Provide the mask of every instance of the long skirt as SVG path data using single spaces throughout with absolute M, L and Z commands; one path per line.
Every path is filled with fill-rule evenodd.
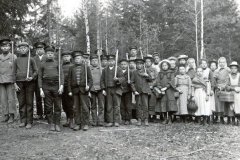
M 182 115 L 186 115 L 188 114 L 187 105 L 187 100 L 189 92 L 188 90 L 188 86 L 181 86 L 177 88 L 179 89 L 184 93 L 180 94 L 179 93 L 179 98 L 177 99 L 178 113 L 176 114 Z
M 240 93 L 238 93 L 234 92 L 234 103 L 229 104 L 231 105 L 230 108 L 232 108 L 234 111 L 235 115 L 240 115 Z
M 210 101 L 208 101 L 210 100 L 206 101 L 206 97 L 207 95 L 203 88 L 199 88 L 195 90 L 194 97 L 196 103 L 198 107 L 198 109 L 195 113 L 195 116 L 207 116 L 211 115 Z
M 213 92 L 213 95 L 210 95 L 209 98 L 211 111 L 214 112 L 216 109 L 215 99 L 215 95 Z M 210 89 L 211 89 L 211 83 L 209 82 L 207 82 L 207 86 L 208 84 Z

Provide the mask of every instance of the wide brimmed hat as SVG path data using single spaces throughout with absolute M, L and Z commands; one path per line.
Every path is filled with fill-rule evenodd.
M 178 58 L 178 60 L 183 59 L 187 59 L 189 57 L 186 55 L 179 55 Z
M 154 60 L 152 55 L 148 54 L 149 55 L 144 56 L 145 61 L 146 59 L 150 59 L 152 62 Z
M 169 60 L 167 59 L 165 59 L 161 61 L 159 65 L 159 66 L 163 65 L 161 64 L 165 62 L 170 66 L 171 66 L 171 64 Z
M 144 64 L 145 62 L 145 60 L 141 58 L 136 58 L 135 61 L 135 63 L 139 63 Z
M 171 61 L 169 60 L 173 60 L 177 61 L 177 58 L 172 56 L 173 57 L 169 57 L 168 60 Z
M 237 62 L 235 61 L 234 61 L 228 66 L 232 67 L 233 66 L 237 66 L 238 67 L 239 66 Z
M 11 41 L 10 39 L 4 39 L 0 40 L 0 46 L 9 45 Z

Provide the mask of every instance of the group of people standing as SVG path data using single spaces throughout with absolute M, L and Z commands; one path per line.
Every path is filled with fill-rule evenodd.
M 232 62 L 228 68 L 226 59 L 222 57 L 217 61 L 213 60 L 209 61 L 205 59 L 201 59 L 199 66 L 196 66 L 195 60 L 185 55 L 181 55 L 162 60 L 157 52 L 149 55 L 137 57 L 137 46 L 131 46 L 129 56 L 124 55 L 118 60 L 114 54 L 105 55 L 104 49 L 100 58 L 98 50 L 89 55 L 79 50 L 71 51 L 60 51 L 56 53 L 56 49 L 42 42 L 38 42 L 34 44 L 36 51 L 36 56 L 31 58 L 30 51 L 30 45 L 25 42 L 18 43 L 18 58 L 11 49 L 12 40 L 6 39 L 2 39 L 0 43 L 3 52 L 0 56 L 0 93 L 3 117 L 2 122 L 13 123 L 16 112 L 16 94 L 19 105 L 20 122 L 19 127 L 32 128 L 33 118 L 33 109 L 34 93 L 36 98 L 37 120 L 43 120 L 44 115 L 50 126 L 50 131 L 61 131 L 60 122 L 62 108 L 66 114 L 67 121 L 62 125 L 77 131 L 81 129 L 87 131 L 90 125 L 94 126 L 117 127 L 121 124 L 124 125 L 131 125 L 131 119 L 137 119 L 137 127 L 143 125 L 148 126 L 150 122 L 155 122 L 160 121 L 165 124 L 170 124 L 179 117 L 182 122 L 193 121 L 194 116 L 197 123 L 210 123 L 218 121 L 220 116 L 220 122 L 224 123 L 224 117 L 228 117 L 228 123 L 236 123 L 235 116 L 239 123 L 240 105 L 240 79 L 237 62 Z M 233 97 L 233 101 L 224 102 L 218 96 L 223 92 L 232 93 Z M 188 106 L 190 101 L 194 102 L 197 106 L 196 110 L 189 110 Z

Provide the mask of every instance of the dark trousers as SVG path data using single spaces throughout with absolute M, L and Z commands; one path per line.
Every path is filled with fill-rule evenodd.
M 98 90 L 100 91 L 92 92 L 91 93 L 91 111 L 92 119 L 93 123 L 103 123 L 104 121 L 104 112 L 105 98 L 102 93 L 102 90 Z
M 129 121 L 131 119 L 132 115 L 132 92 L 125 92 L 127 93 L 123 93 L 121 97 L 121 101 L 120 108 L 122 120 L 126 120 L 124 121 L 128 120 Z
M 16 82 L 21 91 L 17 92 L 17 95 L 19 103 L 19 109 L 20 119 L 21 123 L 25 123 L 32 124 L 33 120 L 33 103 L 34 91 L 35 83 L 33 82 L 28 82 L 24 81 L 26 82 Z
M 120 118 L 120 97 L 121 99 L 120 95 L 116 94 L 116 87 L 107 87 L 107 117 L 108 123 L 118 122 L 119 124 Z
M 74 104 L 76 111 L 75 116 L 75 120 L 76 124 L 80 125 L 80 124 L 84 125 L 88 125 L 89 123 L 89 111 L 90 101 L 88 95 L 89 94 L 82 94 L 79 90 L 79 93 L 74 95 Z
M 58 125 L 60 124 L 61 112 L 61 94 L 60 96 L 58 92 L 59 88 L 59 84 L 57 82 L 51 83 L 44 82 L 43 85 L 43 91 L 45 95 L 44 103 L 45 109 L 45 114 L 47 118 L 49 124 L 54 124 Z
M 136 105 L 137 109 L 136 107 L 137 113 L 137 118 L 140 119 L 148 119 L 148 94 L 146 93 L 142 93 L 138 95 L 136 95 L 136 99 L 137 107 Z
M 148 106 L 149 108 L 148 109 L 149 115 L 156 115 L 155 111 L 156 101 L 156 97 L 154 93 L 152 92 L 151 92 L 148 98 L 149 98 L 148 101 Z
M 40 89 L 38 84 L 38 80 L 36 80 L 35 83 L 35 88 L 34 88 L 36 100 L 36 107 L 37 115 L 42 116 L 43 114 L 42 98 L 40 95 Z M 44 112 L 45 114 L 45 111 Z
M 62 95 L 62 103 L 63 109 L 66 114 L 67 119 L 70 118 L 70 119 L 74 118 L 73 103 L 73 98 L 68 95 L 67 87 L 65 85 L 64 87 L 64 91 Z

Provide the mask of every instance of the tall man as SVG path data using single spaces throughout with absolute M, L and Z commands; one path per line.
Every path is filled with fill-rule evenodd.
M 122 72 L 120 68 L 115 69 L 115 63 L 116 63 L 114 55 L 108 55 L 108 67 L 104 68 L 102 73 L 101 80 L 101 87 L 103 90 L 103 94 L 107 96 L 107 115 L 108 125 L 107 123 L 106 127 L 112 127 L 114 124 L 116 128 L 117 127 L 119 126 L 120 116 L 120 98 L 122 94 L 121 84 L 124 80 L 124 77 Z M 115 71 L 117 72 L 115 78 Z
M 51 47 L 47 47 L 45 50 L 47 58 L 45 62 L 41 63 L 38 74 L 38 81 L 40 89 L 40 94 L 44 99 L 44 103 L 46 114 L 45 112 L 49 125 L 50 123 L 50 131 L 55 131 L 60 132 L 61 130 L 59 124 L 60 126 L 61 110 L 61 95 L 63 92 L 64 78 L 63 71 L 61 66 L 59 66 L 58 62 L 54 60 L 54 53 L 55 49 Z
M 3 52 L 0 56 L 0 98 L 1 98 L 0 102 L 2 103 L 3 113 L 4 117 L 2 121 L 4 122 L 13 123 L 14 121 L 14 116 L 16 113 L 15 94 L 15 92 L 13 84 L 13 63 L 17 57 L 15 56 L 17 55 L 12 54 L 10 48 L 11 50 L 11 40 L 9 39 L 4 39 L 0 41 L 1 48 Z
M 36 56 L 33 58 L 36 64 L 37 68 L 38 70 L 39 68 L 41 63 L 45 61 L 46 60 L 46 56 L 45 53 L 44 48 L 46 45 L 46 44 L 42 42 L 38 42 L 34 44 L 34 46 L 36 49 Z M 37 116 L 36 118 L 37 120 L 41 120 L 43 119 L 43 115 L 45 112 L 45 110 L 43 114 L 42 98 L 40 95 L 40 92 L 38 82 L 38 78 L 36 78 L 35 83 L 35 89 L 36 103 Z

